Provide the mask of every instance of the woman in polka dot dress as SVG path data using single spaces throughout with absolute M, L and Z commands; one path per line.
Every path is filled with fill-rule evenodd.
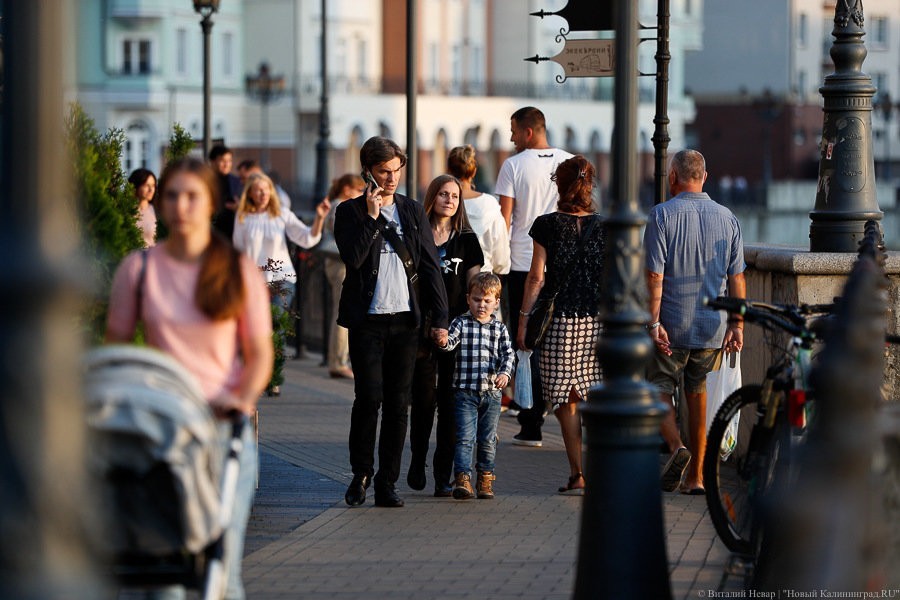
M 541 381 L 545 400 L 552 407 L 560 425 L 571 473 L 566 484 L 558 489 L 562 495 L 583 495 L 584 483 L 582 468 L 582 428 L 577 403 L 582 401 L 590 387 L 601 381 L 600 364 L 594 349 L 599 337 L 601 326 L 599 315 L 601 292 L 602 260 L 605 236 L 600 216 L 596 214 L 592 197 L 594 167 L 582 156 L 578 155 L 561 163 L 553 177 L 559 192 L 558 211 L 536 218 L 529 233 L 533 240 L 534 249 L 532 263 L 527 277 L 517 340 L 519 346 L 523 347 L 528 314 L 538 297 L 551 297 L 558 289 L 553 320 L 538 349 Z M 582 234 L 590 236 L 583 240 L 580 253 L 578 249 Z M 569 270 L 565 281 L 559 281 Z M 575 259 L 574 268 L 568 266 Z

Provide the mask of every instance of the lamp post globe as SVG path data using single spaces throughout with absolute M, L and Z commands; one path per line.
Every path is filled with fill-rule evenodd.
M 284 93 L 285 83 L 283 75 L 273 75 L 267 62 L 261 62 L 255 75 L 246 76 L 246 88 L 249 95 L 259 101 L 261 105 L 261 125 L 260 129 L 261 145 L 261 155 L 260 162 L 264 171 L 268 171 L 270 167 L 269 161 L 268 128 L 268 105 L 279 98 Z
M 205 17 L 208 12 L 210 14 L 215 12 L 219 9 L 220 0 L 193 0 L 194 10 Z
M 193 0 L 194 10 L 202 16 L 201 25 L 204 40 L 203 45 L 203 150 L 204 158 L 208 158 L 210 149 L 210 105 L 211 87 L 210 78 L 210 35 L 212 24 L 211 15 L 219 10 L 220 0 Z

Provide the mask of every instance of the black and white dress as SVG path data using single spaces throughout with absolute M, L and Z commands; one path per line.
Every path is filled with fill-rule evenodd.
M 585 239 L 580 257 L 556 296 L 554 318 L 543 341 L 538 349 L 540 373 L 544 398 L 554 409 L 568 401 L 569 391 L 573 388 L 584 399 L 590 387 L 601 382 L 601 368 L 595 350 L 601 329 L 599 315 L 602 269 L 605 234 L 599 215 L 578 216 L 557 212 L 537 217 L 528 234 L 547 251 L 545 282 L 540 297 L 551 295 L 558 285 L 558 278 L 574 258 L 578 247 L 579 236 L 593 219 L 598 220 L 589 239 Z

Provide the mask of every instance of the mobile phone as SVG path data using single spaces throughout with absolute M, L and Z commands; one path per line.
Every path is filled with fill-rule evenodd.
M 370 171 L 366 171 L 365 174 L 365 178 L 368 183 L 371 184 L 373 190 L 379 187 L 373 176 Z

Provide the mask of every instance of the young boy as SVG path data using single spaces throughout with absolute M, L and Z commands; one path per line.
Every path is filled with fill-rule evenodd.
M 454 462 L 455 479 L 452 492 L 453 498 L 463 500 L 473 498 L 476 494 L 471 485 L 472 450 L 477 439 L 476 469 L 477 473 L 477 498 L 482 499 L 493 499 L 494 463 L 502 390 L 507 386 L 513 369 L 514 353 L 509 333 L 505 325 L 493 316 L 499 302 L 501 283 L 497 276 L 488 272 L 482 272 L 472 278 L 468 286 L 467 298 L 469 311 L 453 320 L 447 333 L 438 340 L 438 345 L 446 352 L 458 347 L 453 385 L 455 391 L 456 439 Z

